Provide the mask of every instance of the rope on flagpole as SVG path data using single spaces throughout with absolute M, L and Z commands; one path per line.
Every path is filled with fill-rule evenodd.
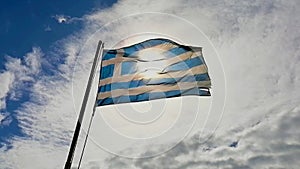
M 78 165 L 78 169 L 80 168 L 81 164 L 85 149 L 89 133 L 90 129 L 93 119 L 95 111 L 95 105 L 93 111 L 93 112 L 90 120 L 88 128 L 84 142 L 83 148 L 81 152 L 79 161 Z
M 95 56 L 92 67 L 91 72 L 89 77 L 87 86 L 83 100 L 80 111 L 76 126 L 73 137 L 72 141 L 68 155 L 67 160 L 65 164 L 64 169 L 71 169 L 73 159 L 80 131 L 82 122 L 83 120 L 84 114 L 86 107 L 88 99 L 92 84 L 95 74 L 96 68 L 98 64 L 100 53 L 102 56 L 103 46 L 103 42 L 99 40 Z
M 78 169 L 80 168 L 82 160 L 86 146 L 87 141 L 90 130 L 91 125 L 93 120 L 97 105 L 97 96 L 99 95 L 96 95 L 95 101 L 93 109 L 93 111 L 89 124 L 88 128 L 84 142 L 83 148 L 81 152 L 80 159 L 78 165 Z M 102 65 L 101 63 L 100 67 Z M 100 70 L 101 72 L 101 69 Z

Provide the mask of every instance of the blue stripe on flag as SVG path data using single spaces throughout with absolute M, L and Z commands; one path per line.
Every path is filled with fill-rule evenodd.
M 147 101 L 156 99 L 169 98 L 181 96 L 193 95 L 202 96 L 210 96 L 210 94 L 208 91 L 200 89 L 194 88 L 190 89 L 184 90 L 177 90 L 165 92 L 144 93 L 143 94 L 127 96 L 122 96 L 114 98 L 110 98 L 102 99 L 97 100 L 97 105 L 100 106 L 106 105 L 123 103 L 134 102 Z
M 183 62 L 176 63 L 174 64 L 169 66 L 162 71 L 164 72 L 169 72 L 176 71 L 187 70 L 193 67 L 198 66 L 203 64 L 202 60 L 198 57 L 196 57 L 191 59 L 190 59 L 182 61 Z
M 101 72 L 100 79 L 105 79 L 113 76 L 114 69 L 114 65 L 112 64 L 113 65 L 108 65 L 101 68 Z
M 183 82 L 187 82 L 204 81 L 209 80 L 209 78 L 208 73 L 203 73 L 205 74 L 200 74 L 185 76 L 184 77 L 172 78 L 155 79 L 150 79 L 146 82 L 144 82 L 148 85 L 152 85 L 167 84 L 173 84 Z
M 188 47 L 183 46 L 179 46 L 177 47 L 176 47 L 166 51 L 163 53 L 165 57 L 170 58 L 177 56 L 189 51 L 193 51 Z
M 109 51 L 104 51 L 103 57 L 102 60 L 108 60 L 112 59 L 116 57 L 117 51 L 115 50 L 107 50 Z
M 134 45 L 127 47 L 124 48 L 124 57 L 129 57 L 136 52 L 141 50 L 144 49 L 156 46 L 157 45 L 163 44 L 164 43 L 169 42 L 171 41 L 167 41 L 163 39 L 154 39 L 150 41 L 147 41 Z

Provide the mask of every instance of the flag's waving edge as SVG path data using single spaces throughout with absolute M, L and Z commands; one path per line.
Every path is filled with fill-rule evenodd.
M 104 50 L 100 71 L 100 79 L 98 88 L 97 105 L 99 106 L 122 103 L 135 102 L 189 95 L 210 96 L 209 90 L 211 86 L 211 81 L 208 73 L 208 69 L 203 57 L 201 47 L 197 47 L 181 45 L 168 39 L 150 39 L 140 43 L 118 49 Z

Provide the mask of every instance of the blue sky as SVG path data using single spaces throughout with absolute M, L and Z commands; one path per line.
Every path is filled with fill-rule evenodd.
M 60 0 L 49 1 L 31 0 L 25 0 L 21 1 L 17 0 L 6 0 L 0 2 L 0 20 L 2 23 L 0 26 L 0 72 L 5 72 L 5 64 L 8 56 L 15 58 L 23 58 L 24 55 L 32 50 L 32 47 L 39 47 L 46 55 L 52 49 L 56 42 L 82 29 L 82 23 L 80 20 L 70 23 L 60 23 L 58 20 L 58 16 L 69 18 L 79 18 L 94 11 L 103 9 L 111 6 L 111 5 L 117 1 L 111 0 L 105 0 L 89 1 L 81 0 L 76 2 L 69 0 L 62 1 Z M 0 147 L 5 145 L 11 148 L 11 144 L 8 140 L 15 136 L 28 137 L 24 134 L 19 126 L 19 121 L 17 120 L 15 111 L 21 107 L 23 103 L 30 99 L 30 91 L 25 89 L 32 87 L 32 82 L 27 82 L 23 87 L 19 88 L 21 95 L 18 99 L 12 100 L 7 100 L 6 105 L 6 109 L 0 111 L 2 114 L 6 113 L 10 114 L 3 119 L 12 121 L 7 125 L 0 126 Z M 60 64 L 61 61 L 58 58 L 57 63 L 51 63 L 54 64 Z M 41 73 L 50 73 L 46 69 Z
M 75 2 L 70 0 L 59 1 L 61 0 L 48 1 L 44 0 L 41 1 L 37 0 L 24 0 L 20 1 L 14 0 L 5 0 L 0 2 L 1 3 L 0 10 L 0 18 L 2 23 L 0 27 L 0 37 L 1 35 L 0 43 L 1 47 L 0 52 L 1 56 L 5 55 L 19 56 L 31 50 L 32 46 L 39 46 L 43 51 L 47 51 L 55 41 L 59 40 L 76 31 L 82 29 L 82 25 L 79 22 L 71 24 L 59 24 L 55 19 L 55 15 L 64 15 L 74 17 L 80 17 L 93 11 L 109 7 L 116 1 L 114 0 L 106 0 L 88 1 L 80 0 Z M 3 63 L 2 59 L 0 63 Z

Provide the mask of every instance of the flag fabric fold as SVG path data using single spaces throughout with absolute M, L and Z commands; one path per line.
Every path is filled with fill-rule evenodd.
M 203 57 L 201 47 L 188 46 L 182 45 L 167 39 L 151 39 L 136 44 L 118 49 L 104 50 L 100 71 L 100 77 L 96 102 L 98 106 L 124 103 L 145 101 L 157 99 L 175 97 L 189 95 L 210 96 L 211 81 L 208 73 L 208 69 Z

